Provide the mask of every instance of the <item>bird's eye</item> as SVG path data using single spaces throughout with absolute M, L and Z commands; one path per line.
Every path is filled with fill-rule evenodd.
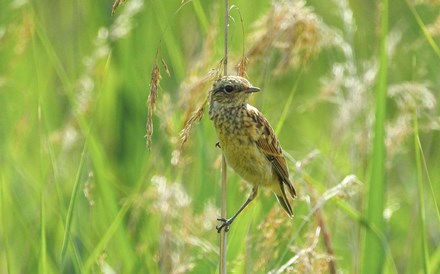
M 228 93 L 232 92 L 233 91 L 233 87 L 230 85 L 226 85 L 224 88 L 224 90 Z

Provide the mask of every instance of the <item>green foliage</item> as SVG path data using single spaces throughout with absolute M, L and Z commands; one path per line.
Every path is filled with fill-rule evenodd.
M 211 85 L 210 70 L 217 70 L 223 54 L 223 3 L 212 1 L 160 1 L 126 0 L 111 17 L 112 1 L 2 1 L 0 12 L 0 199 L 0 273 L 183 273 L 217 273 L 219 237 L 215 229 L 220 203 L 220 152 L 213 127 L 206 114 L 194 128 L 185 147 L 180 148 L 179 133 L 190 116 L 203 102 Z M 332 267 L 346 273 L 372 272 L 378 266 L 386 273 L 438 273 L 440 268 L 440 217 L 438 203 L 440 188 L 440 137 L 438 57 L 440 6 L 436 1 L 398 1 L 382 12 L 388 14 L 388 28 L 380 29 L 379 10 L 386 1 L 274 1 L 231 1 L 229 70 L 232 75 L 243 51 L 249 56 L 247 74 L 251 82 L 262 89 L 251 102 L 262 111 L 274 127 L 287 156 L 298 199 L 292 201 L 295 217 L 288 220 L 271 193 L 263 190 L 230 228 L 227 247 L 228 273 L 314 273 L 331 272 Z M 151 72 L 155 63 L 161 70 L 156 109 L 152 118 L 153 131 L 151 152 L 145 146 L 146 104 Z M 249 189 L 233 171 L 228 170 L 228 216 L 246 200 Z M 380 121 L 384 131 L 378 135 L 373 121 Z M 379 247 L 363 248 L 370 241 L 380 240 Z M 369 169 L 376 165 L 383 170 L 377 174 Z M 387 114 L 374 110 L 386 107 Z M 383 151 L 377 151 L 379 141 Z M 372 209 L 375 220 L 368 214 Z
M 366 214 L 368 223 L 373 226 L 382 234 L 384 230 L 385 226 L 383 215 L 385 207 L 386 182 L 385 165 L 385 143 L 386 139 L 385 130 L 386 117 L 387 115 L 386 106 L 388 75 L 388 55 L 387 50 L 388 20 L 388 0 L 383 0 L 380 13 L 380 45 L 379 68 L 377 84 L 375 90 L 375 107 L 373 147 L 370 160 L 371 172 L 368 188 L 367 210 Z M 364 241 L 364 245 L 362 264 L 362 273 L 382 273 L 385 256 L 385 249 L 383 241 L 371 230 L 367 230 Z

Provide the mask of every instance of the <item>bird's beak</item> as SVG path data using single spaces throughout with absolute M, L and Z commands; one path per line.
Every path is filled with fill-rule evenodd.
M 247 93 L 259 92 L 260 90 L 260 88 L 256 87 L 250 87 L 244 91 Z

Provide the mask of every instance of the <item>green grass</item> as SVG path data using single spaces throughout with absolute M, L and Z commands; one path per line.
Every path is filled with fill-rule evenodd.
M 111 16 L 111 2 L 4 2 L 0 11 L 0 213 L 0 273 L 144 273 L 218 273 L 219 236 L 215 230 L 220 206 L 220 150 L 214 146 L 217 139 L 207 113 L 193 131 L 186 145 L 180 150 L 179 134 L 189 113 L 199 107 L 211 85 L 211 81 L 201 82 L 223 57 L 223 4 L 211 1 L 154 1 L 128 0 Z M 335 257 L 336 270 L 347 273 L 438 273 L 440 268 L 440 216 L 438 202 L 440 190 L 440 162 L 438 51 L 440 36 L 434 26 L 440 12 L 440 4 L 399 2 L 385 9 L 387 2 L 343 1 L 321 1 L 309 0 L 305 9 L 299 5 L 281 10 L 297 12 L 288 20 L 299 20 L 290 33 L 267 38 L 260 43 L 276 41 L 249 58 L 248 79 L 263 91 L 255 95 L 251 102 L 262 111 L 276 130 L 283 148 L 289 156 L 288 164 L 299 197 L 292 202 L 296 217 L 288 220 L 271 193 L 263 190 L 232 226 L 228 236 L 227 253 L 228 273 L 274 273 L 295 258 L 295 262 L 287 268 L 292 273 L 328 273 L 328 259 Z M 256 24 L 259 19 L 272 14 L 269 1 L 231 1 L 229 70 L 232 75 L 243 50 L 243 26 L 246 52 L 270 24 Z M 158 62 L 162 73 L 154 122 L 153 146 L 149 152 L 145 145 L 146 104 L 153 62 Z M 232 170 L 228 170 L 227 208 L 229 216 L 246 200 L 249 189 Z M 169 67 L 170 77 L 160 65 L 162 58 Z M 283 66 L 289 46 L 292 59 Z M 383 18 L 388 13 L 388 24 L 370 18 Z M 320 51 L 309 53 L 316 45 Z M 326 231 L 318 225 L 324 221 Z
M 386 183 L 387 179 L 385 171 L 385 137 L 385 126 L 387 114 L 386 99 L 387 99 L 388 67 L 387 39 L 388 31 L 388 0 L 383 0 L 380 13 L 380 49 L 378 78 L 375 91 L 375 104 L 374 131 L 373 144 L 370 161 L 371 169 L 369 184 L 367 188 L 368 193 L 366 214 L 369 225 L 374 226 L 382 234 L 385 228 L 385 224 L 383 218 L 383 213 L 385 208 L 387 187 Z M 385 260 L 385 249 L 381 240 L 373 231 L 367 230 L 365 235 L 362 265 L 362 273 L 382 273 Z

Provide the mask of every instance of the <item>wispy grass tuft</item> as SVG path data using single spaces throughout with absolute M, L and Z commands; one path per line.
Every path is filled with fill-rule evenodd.
M 320 52 L 320 46 L 323 34 L 318 18 L 311 8 L 306 5 L 306 1 L 302 0 L 293 2 L 273 2 L 270 12 L 262 18 L 258 20 L 256 27 L 257 31 L 251 36 L 252 40 L 250 48 L 246 54 L 250 60 L 258 59 L 275 49 L 281 53 L 281 57 L 277 65 L 274 69 L 275 74 L 280 73 L 292 66 L 298 68 L 305 65 Z

